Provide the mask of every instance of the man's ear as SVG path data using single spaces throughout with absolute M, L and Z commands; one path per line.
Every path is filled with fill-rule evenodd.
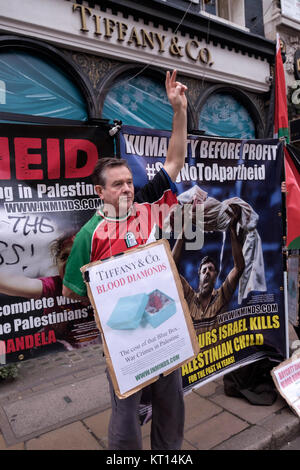
M 96 192 L 100 199 L 103 199 L 103 193 L 102 189 L 103 189 L 101 185 L 95 185 L 95 188 Z

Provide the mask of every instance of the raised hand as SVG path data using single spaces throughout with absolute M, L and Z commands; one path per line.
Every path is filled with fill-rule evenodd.
M 170 103 L 173 109 L 172 133 L 169 142 L 167 154 L 163 168 L 168 174 L 172 181 L 175 182 L 178 174 L 184 164 L 186 152 L 187 140 L 187 100 L 185 94 L 187 87 L 176 81 L 176 70 L 174 70 L 171 75 L 168 70 L 165 83 L 166 87 L 166 92 Z

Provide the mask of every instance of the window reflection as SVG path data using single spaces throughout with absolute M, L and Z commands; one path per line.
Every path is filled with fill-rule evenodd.
M 201 130 L 205 130 L 206 135 L 213 135 L 226 137 L 230 138 L 249 139 L 255 138 L 255 127 L 251 117 L 246 108 L 230 94 L 217 93 L 210 96 L 202 108 L 200 113 L 199 122 L 199 127 Z
M 53 64 L 50 64 L 38 57 L 24 52 L 20 52 L 9 51 L 0 54 L 0 75 L 1 91 L 0 112 L 23 114 L 37 116 L 69 119 L 86 121 L 88 119 L 86 105 L 84 99 L 78 89 L 64 73 Z
M 111 88 L 106 96 L 101 116 L 105 119 L 120 119 L 126 125 L 132 125 L 141 127 L 170 130 L 172 126 L 172 109 L 167 98 L 164 84 L 143 75 L 132 78 L 128 77 L 118 80 Z

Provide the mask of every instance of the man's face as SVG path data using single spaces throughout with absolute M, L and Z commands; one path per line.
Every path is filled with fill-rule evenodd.
M 213 264 L 214 263 L 209 262 L 207 263 L 202 265 L 200 272 L 199 279 L 199 293 L 203 296 L 207 296 L 211 294 L 213 290 L 217 276 L 217 272 Z
M 106 181 L 105 186 L 96 185 L 95 188 L 99 197 L 103 200 L 106 210 L 110 216 L 122 216 L 127 213 L 133 203 L 134 195 L 133 179 L 130 170 L 125 166 L 118 166 L 120 167 L 107 168 L 105 171 L 105 179 Z

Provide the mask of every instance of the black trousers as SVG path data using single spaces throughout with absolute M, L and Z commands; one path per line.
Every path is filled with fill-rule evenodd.
M 152 407 L 151 440 L 151 450 L 179 450 L 182 444 L 184 429 L 184 401 L 183 397 L 181 369 L 178 369 L 168 375 L 160 378 L 151 385 Z M 110 450 L 142 450 L 142 439 L 141 428 L 138 416 L 139 405 L 141 400 L 142 390 L 124 399 L 120 399 L 115 395 L 109 374 L 107 374 L 109 382 L 112 408 L 112 412 L 109 425 L 108 436 L 108 445 Z

